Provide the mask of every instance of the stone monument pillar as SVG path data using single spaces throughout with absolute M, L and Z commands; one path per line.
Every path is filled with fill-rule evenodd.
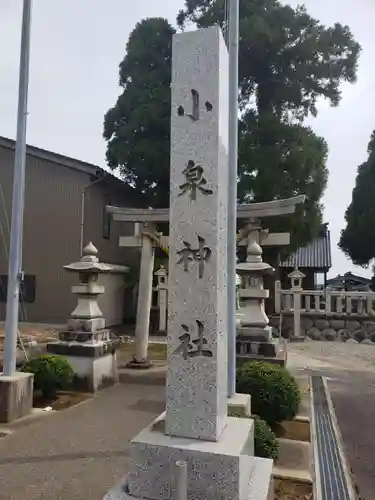
M 248 237 L 247 255 L 246 262 L 237 264 L 237 273 L 243 277 L 244 287 L 239 291 L 240 301 L 240 312 L 242 315 L 240 318 L 240 325 L 237 329 L 237 340 L 236 344 L 237 354 L 237 364 L 256 359 L 260 359 L 284 365 L 285 363 L 285 356 L 283 351 L 280 351 L 279 341 L 272 340 L 272 328 L 269 324 L 269 320 L 264 309 L 264 302 L 269 296 L 269 291 L 263 288 L 263 283 L 264 275 L 268 273 L 273 273 L 274 269 L 268 264 L 262 261 L 262 249 L 259 242 L 262 231 L 260 224 L 254 221 L 252 225 L 252 229 Z
M 187 499 L 192 500 L 246 500 L 250 498 L 266 500 L 271 491 L 272 460 L 254 458 L 254 422 L 247 418 L 227 417 L 227 267 L 226 250 L 227 246 L 228 118 L 228 54 L 219 26 L 202 30 L 175 35 L 173 40 L 171 150 L 171 177 L 168 333 L 168 363 L 165 413 L 133 439 L 130 446 L 130 455 L 135 463 L 135 469 L 106 498 L 159 500 L 176 498 L 177 487 L 175 477 L 177 460 L 187 463 Z
M 79 261 L 63 267 L 68 271 L 79 273 L 80 284 L 72 286 L 72 293 L 77 295 L 78 302 L 68 322 L 66 331 L 59 332 L 58 341 L 47 343 L 47 353 L 63 356 L 69 361 L 76 375 L 76 385 L 80 390 L 94 392 L 118 381 L 117 362 L 115 351 L 115 344 L 111 339 L 110 330 L 105 328 L 105 320 L 97 302 L 98 296 L 105 292 L 104 287 L 98 284 L 99 274 L 110 270 L 109 266 L 100 262 L 97 256 L 98 252 L 91 242 L 83 249 L 83 255 Z

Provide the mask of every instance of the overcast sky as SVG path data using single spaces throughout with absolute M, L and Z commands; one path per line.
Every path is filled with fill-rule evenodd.
M 105 143 L 102 138 L 103 113 L 114 104 L 118 94 L 118 65 L 124 54 L 127 39 L 136 22 L 145 17 L 162 16 L 174 22 L 176 13 L 183 4 L 183 0 L 56 0 L 33 0 L 32 42 L 27 143 L 104 166 Z M 330 173 L 329 184 L 324 200 L 326 221 L 329 222 L 332 238 L 333 266 L 331 274 L 343 273 L 350 270 L 366 276 L 369 272 L 351 265 L 337 248 L 337 241 L 344 223 L 344 212 L 351 198 L 357 167 L 366 157 L 366 148 L 371 132 L 375 127 L 375 68 L 372 57 L 375 44 L 373 21 L 375 17 L 375 4 L 373 0 L 328 0 L 305 0 L 309 13 L 328 25 L 337 21 L 349 25 L 363 48 L 356 85 L 343 87 L 343 97 L 340 107 L 335 109 L 324 103 L 320 105 L 318 118 L 310 121 L 314 130 L 328 141 L 330 151 L 328 165 Z M 0 135 L 15 139 L 22 0 L 0 0 Z M 290 4 L 295 5 L 302 2 L 291 0 Z

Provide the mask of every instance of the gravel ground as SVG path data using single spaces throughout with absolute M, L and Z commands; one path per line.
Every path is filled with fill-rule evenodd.
M 374 423 L 375 419 L 375 347 L 367 345 L 312 341 L 299 344 L 288 344 L 288 366 L 298 372 L 322 375 L 328 377 L 328 384 L 342 435 L 349 465 L 352 469 L 357 482 L 362 500 L 373 500 L 375 496 L 375 468 L 373 460 L 375 445 Z
M 293 367 L 300 358 L 306 357 L 308 360 L 309 368 L 321 366 L 330 366 L 337 370 L 366 371 L 375 372 L 375 346 L 356 344 L 349 344 L 342 342 L 330 342 L 308 341 L 302 343 L 288 343 L 288 360 Z

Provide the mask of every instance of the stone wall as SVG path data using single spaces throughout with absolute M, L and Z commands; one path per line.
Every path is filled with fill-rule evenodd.
M 338 315 L 321 315 L 305 313 L 301 313 L 301 336 L 305 336 L 313 340 L 341 341 L 345 342 L 349 340 L 359 342 L 370 343 L 375 345 L 375 316 L 366 316 L 352 315 L 348 316 Z M 282 337 L 289 338 L 293 337 L 293 313 L 286 313 L 282 315 Z M 272 316 L 269 321 L 273 327 L 274 334 L 278 335 L 280 324 L 280 316 Z

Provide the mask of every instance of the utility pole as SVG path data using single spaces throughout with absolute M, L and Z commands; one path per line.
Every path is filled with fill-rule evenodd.
M 23 7 L 19 80 L 18 110 L 17 119 L 17 132 L 14 169 L 11 229 L 7 294 L 6 317 L 3 362 L 3 376 L 13 376 L 16 371 L 16 359 L 20 284 L 21 276 L 23 219 L 24 203 L 25 177 L 26 146 L 27 105 L 29 70 L 30 42 L 31 18 L 32 0 L 24 0 Z
M 229 59 L 229 143 L 228 152 L 229 164 L 228 187 L 228 304 L 228 397 L 234 396 L 236 389 L 236 265 L 237 261 L 236 246 L 237 206 L 237 174 L 238 152 L 238 73 L 239 19 L 239 0 L 229 0 L 228 33 Z

